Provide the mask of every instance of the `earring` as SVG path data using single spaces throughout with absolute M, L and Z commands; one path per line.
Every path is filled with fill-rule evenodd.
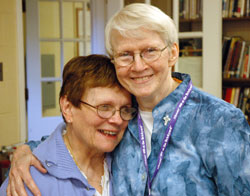
M 69 119 L 68 118 L 67 123 L 71 123 L 71 120 Z

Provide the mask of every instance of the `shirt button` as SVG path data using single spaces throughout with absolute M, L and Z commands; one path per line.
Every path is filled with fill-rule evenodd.
M 47 167 L 51 167 L 52 165 L 52 163 L 48 162 L 50 161 L 45 160 L 45 165 L 46 163 Z

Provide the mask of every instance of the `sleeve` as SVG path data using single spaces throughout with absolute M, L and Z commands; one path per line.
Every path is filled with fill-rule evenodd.
M 250 196 L 250 128 L 248 123 L 245 118 L 244 114 L 238 109 L 235 108 L 231 109 L 222 113 L 221 117 L 217 118 L 217 121 L 212 128 L 207 138 L 207 147 L 205 155 L 205 161 L 210 175 L 217 187 L 218 195 L 237 196 Z
M 33 140 L 26 143 L 28 146 L 29 144 L 29 146 L 32 152 L 41 142 L 42 142 L 48 138 L 50 136 L 43 136 L 40 141 L 33 141 Z
M 8 182 L 8 178 L 6 178 L 4 182 L 2 184 L 0 188 L 0 195 L 2 196 L 6 196 L 7 194 L 6 190 L 7 191 Z

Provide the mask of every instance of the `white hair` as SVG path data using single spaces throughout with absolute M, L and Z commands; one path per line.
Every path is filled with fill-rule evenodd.
M 136 36 L 135 31 L 142 27 L 143 28 L 158 33 L 161 37 L 166 43 L 168 47 L 172 47 L 173 44 L 178 42 L 178 35 L 176 27 L 172 19 L 162 11 L 158 8 L 154 6 L 142 3 L 134 3 L 126 6 L 115 14 L 115 15 L 111 17 L 106 26 L 105 31 L 105 36 L 106 50 L 111 57 L 113 54 L 111 40 L 112 34 L 114 30 L 118 31 L 122 36 L 132 37 Z

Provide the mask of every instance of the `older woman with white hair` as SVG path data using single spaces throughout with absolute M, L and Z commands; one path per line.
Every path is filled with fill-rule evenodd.
M 178 59 L 178 38 L 175 26 L 171 18 L 154 6 L 139 3 L 127 5 L 110 19 L 106 27 L 106 44 L 107 50 L 115 66 L 117 77 L 122 86 L 135 96 L 139 109 L 138 116 L 130 121 L 126 132 L 122 140 L 113 153 L 112 169 L 114 194 L 121 196 L 135 195 L 170 196 L 199 196 L 204 195 L 209 196 L 220 195 L 235 196 L 250 195 L 250 172 L 249 168 L 250 158 L 250 128 L 242 112 L 224 101 L 206 93 L 193 86 L 189 75 L 171 71 Z M 20 176 L 16 172 L 12 172 L 13 176 Z

